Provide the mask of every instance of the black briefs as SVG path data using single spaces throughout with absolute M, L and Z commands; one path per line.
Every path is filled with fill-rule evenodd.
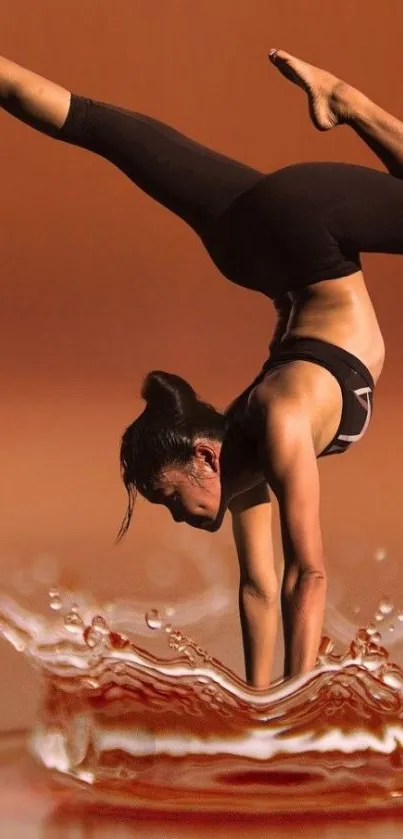
M 267 174 L 214 151 L 188 138 L 178 131 L 153 118 L 73 94 L 66 122 L 57 134 L 60 139 L 103 156 L 119 168 L 143 191 L 181 218 L 196 231 L 219 270 L 231 281 L 274 298 L 322 280 L 346 277 L 360 270 L 360 252 L 403 254 L 403 180 L 385 172 L 343 163 L 301 163 Z
M 303 360 L 312 362 L 328 370 L 336 379 L 340 385 L 342 396 L 342 413 L 338 429 L 333 439 L 320 454 L 319 457 L 344 452 L 354 443 L 362 438 L 369 425 L 371 419 L 374 388 L 374 381 L 366 366 L 356 357 L 336 345 L 314 338 L 291 337 L 284 340 L 276 352 L 265 363 L 260 373 L 253 382 L 227 409 L 226 416 L 231 423 L 242 424 L 249 394 L 254 387 L 261 382 L 267 373 L 295 360 Z

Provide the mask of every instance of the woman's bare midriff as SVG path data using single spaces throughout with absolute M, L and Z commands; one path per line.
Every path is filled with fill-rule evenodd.
M 293 308 L 287 331 L 287 336 L 291 335 L 317 338 L 338 345 L 361 360 L 369 370 L 376 382 L 383 368 L 385 348 L 383 339 L 374 309 L 366 287 L 362 272 L 358 272 L 348 277 L 316 283 L 292 295 L 293 301 Z

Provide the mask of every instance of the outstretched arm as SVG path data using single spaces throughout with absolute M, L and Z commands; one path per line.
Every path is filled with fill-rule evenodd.
M 269 687 L 276 641 L 278 617 L 278 587 L 274 564 L 271 528 L 271 505 L 267 484 L 263 483 L 235 497 L 229 506 L 232 517 L 233 533 L 237 550 L 240 570 L 239 605 L 244 651 L 246 678 L 249 684 L 260 689 Z
M 0 104 L 3 109 L 27 124 L 43 133 L 54 136 L 63 125 L 66 119 L 69 110 L 71 94 L 68 90 L 0 56 Z
M 277 395 L 274 399 L 268 399 L 264 383 L 255 396 L 261 411 L 263 431 L 261 441 L 261 455 L 267 479 L 278 499 L 283 543 L 285 566 L 281 596 L 285 649 L 284 677 L 292 677 L 311 670 L 315 667 L 321 638 L 326 592 L 326 579 L 320 521 L 319 502 L 319 479 L 309 417 L 295 399 Z

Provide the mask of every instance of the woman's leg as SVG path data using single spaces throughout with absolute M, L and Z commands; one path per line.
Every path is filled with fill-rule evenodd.
M 65 122 L 69 109 L 71 96 L 70 92 L 62 87 L 0 56 L 0 106 L 14 116 L 31 126 L 50 136 L 57 136 L 58 131 Z
M 385 111 L 356 89 L 329 73 L 304 62 L 282 51 L 272 50 L 269 54 L 270 59 L 283 75 L 306 91 L 308 95 L 311 116 L 316 127 L 324 131 L 341 124 L 348 124 L 372 150 L 394 176 L 403 177 L 403 123 Z
M 95 152 L 112 162 L 146 193 L 186 221 L 199 233 L 228 207 L 237 196 L 251 187 L 263 177 L 262 173 L 196 143 L 174 129 L 152 118 L 76 95 L 4 59 L 0 59 L 0 103 L 3 108 L 16 117 L 48 135 Z

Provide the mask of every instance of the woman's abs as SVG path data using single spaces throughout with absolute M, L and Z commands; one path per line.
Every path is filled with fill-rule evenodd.
M 384 343 L 376 315 L 361 271 L 342 279 L 323 281 L 306 287 L 303 291 L 293 294 L 293 307 L 287 331 L 287 336 L 296 336 L 317 338 L 339 346 L 360 359 L 370 372 L 376 382 L 382 370 L 385 352 Z

